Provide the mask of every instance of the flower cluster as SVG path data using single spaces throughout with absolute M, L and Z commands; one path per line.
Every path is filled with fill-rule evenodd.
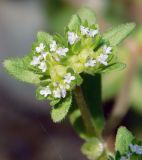
M 42 72 L 46 72 L 47 69 L 46 60 L 47 53 L 44 51 L 45 47 L 46 46 L 42 43 L 41 42 L 37 48 L 36 46 L 36 52 L 38 55 L 39 56 L 34 56 L 32 62 L 31 60 L 31 65 L 38 67 Z
M 140 146 L 136 144 L 133 145 L 133 144 L 128 145 L 130 146 L 130 148 L 131 152 L 139 155 L 142 155 L 142 146 Z
M 51 100 L 65 98 L 68 92 L 73 90 L 77 83 L 79 77 L 81 80 L 80 73 L 84 73 L 95 74 L 99 70 L 103 68 L 109 64 L 110 58 L 112 55 L 112 47 L 105 43 L 103 43 L 95 52 L 94 49 L 99 45 L 98 41 L 102 38 L 96 25 L 92 27 L 85 26 L 81 24 L 78 31 L 74 31 L 68 30 L 64 39 L 65 43 L 59 40 L 61 38 L 52 38 L 49 43 L 43 41 L 37 44 L 35 48 L 33 57 L 30 65 L 44 76 L 47 76 L 48 81 L 46 85 L 40 87 L 39 93 L 43 98 L 47 98 Z

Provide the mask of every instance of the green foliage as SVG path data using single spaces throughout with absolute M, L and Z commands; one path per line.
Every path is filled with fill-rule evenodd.
M 118 131 L 116 139 L 116 152 L 113 158 L 111 155 L 109 158 L 109 160 L 141 160 L 142 158 L 142 141 L 137 140 L 132 134 L 130 131 L 129 131 L 124 127 L 120 127 L 120 129 Z
M 132 31 L 135 27 L 135 23 L 127 23 L 125 24 L 119 25 L 118 27 L 112 28 L 112 29 L 105 33 L 104 33 L 103 37 L 104 35 L 104 39 L 109 40 L 109 41 L 112 46 L 116 46 L 117 45 L 127 37 Z
M 81 20 L 79 16 L 75 15 L 73 15 L 68 25 L 68 27 L 70 30 L 74 30 L 79 29 L 80 23 L 81 25 Z
M 100 160 L 103 155 L 104 149 L 104 147 L 102 143 L 96 138 L 91 138 L 93 139 L 90 139 L 86 142 L 84 143 L 81 149 L 82 153 L 87 156 L 88 159 L 91 160 Z
M 53 39 L 53 37 L 49 34 L 45 32 L 41 32 L 43 31 L 37 33 L 37 38 L 38 42 L 46 42 L 46 44 L 50 44 Z
M 9 72 L 8 73 L 15 77 L 17 79 L 24 82 L 31 83 L 36 85 L 40 83 L 40 77 L 39 75 L 34 73 L 28 69 L 28 67 L 29 57 L 27 56 L 28 57 L 21 58 L 9 59 L 5 60 L 3 64 L 4 64 L 5 69 Z
M 121 62 L 116 62 L 118 63 L 113 63 L 109 65 L 102 71 L 103 73 L 106 72 L 113 70 L 112 71 L 114 70 L 117 71 L 124 69 L 126 66 L 127 65 Z
M 91 160 L 102 160 L 106 159 L 106 153 L 104 144 L 102 142 L 102 132 L 104 128 L 105 122 L 102 105 L 102 100 L 101 73 L 113 70 L 116 70 L 125 68 L 125 64 L 117 61 L 115 50 L 115 46 L 121 42 L 135 27 L 135 23 L 130 23 L 124 24 L 112 29 L 103 35 L 100 33 L 98 25 L 96 22 L 96 17 L 94 11 L 88 8 L 82 8 L 74 15 L 72 17 L 67 27 L 65 28 L 65 32 L 63 36 L 58 34 L 51 36 L 50 34 L 43 32 L 38 32 L 36 40 L 32 47 L 32 50 L 30 55 L 20 59 L 20 58 L 5 60 L 4 66 L 9 73 L 16 78 L 22 81 L 39 85 L 36 94 L 37 99 L 42 100 L 50 100 L 50 105 L 52 106 L 51 113 L 51 117 L 54 122 L 60 122 L 69 114 L 70 121 L 73 126 L 81 138 L 82 138 L 86 141 L 81 149 L 82 153 L 87 156 Z M 125 128 L 121 127 L 118 132 L 116 140 L 116 150 L 118 151 L 116 155 L 116 160 L 120 159 L 121 155 L 126 153 L 129 149 L 130 144 L 134 138 L 132 134 Z M 84 104 L 85 109 L 84 113 L 80 111 L 75 99 L 72 100 L 72 93 L 77 86 L 81 86 L 83 93 L 80 98 L 84 103 L 78 103 L 80 104 Z M 85 112 L 88 112 L 87 118 L 91 124 L 85 124 Z M 93 133 L 97 137 L 91 136 L 89 132 Z M 85 126 L 90 127 L 88 132 Z M 82 99 L 84 96 L 85 102 Z
M 134 138 L 134 137 L 130 131 L 129 131 L 124 127 L 120 127 L 117 133 L 115 147 L 115 149 L 121 153 L 122 154 L 124 154 L 128 151 L 129 145 L 132 141 Z
M 92 9 L 85 7 L 83 8 L 81 8 L 77 13 L 83 22 L 87 21 L 90 26 L 96 23 L 96 17 L 95 13 Z
M 87 102 L 89 109 L 93 119 L 93 121 L 95 128 L 99 134 L 101 133 L 104 127 L 105 122 L 103 112 L 102 106 L 101 87 L 101 75 L 99 74 L 97 74 L 94 76 L 83 75 L 84 82 L 83 83 L 82 87 L 86 102 Z
M 67 97 L 55 105 L 52 109 L 51 113 L 51 117 L 54 122 L 59 122 L 63 120 L 69 111 L 72 101 L 72 97 L 70 93 Z
M 135 24 L 131 23 L 119 26 L 102 35 L 99 30 L 98 24 L 96 24 L 96 17 L 94 11 L 88 8 L 82 8 L 74 15 L 72 17 L 68 25 L 65 30 L 65 34 L 63 36 L 58 34 L 51 36 L 50 34 L 43 32 L 38 32 L 36 40 L 32 47 L 31 53 L 28 57 L 7 60 L 4 62 L 4 66 L 11 75 L 22 81 L 39 85 L 36 94 L 37 99 L 42 100 L 50 100 L 50 104 L 53 108 L 51 110 L 51 117 L 54 122 L 61 122 L 66 116 L 70 109 L 72 102 L 72 93 L 76 86 L 81 86 L 86 103 L 91 122 L 94 130 L 93 133 L 95 133 L 100 139 L 105 123 L 102 106 L 101 79 L 101 73 L 126 67 L 123 63 L 117 61 L 115 50 L 115 46 L 127 36 L 134 28 Z M 70 113 L 70 120 L 75 129 L 80 136 L 82 138 L 88 141 L 83 145 L 82 152 L 90 158 L 97 159 L 102 156 L 104 149 L 101 142 L 97 139 L 94 139 L 88 140 L 90 138 L 87 134 L 81 113 L 78 109 L 78 107 L 73 99 L 73 108 Z

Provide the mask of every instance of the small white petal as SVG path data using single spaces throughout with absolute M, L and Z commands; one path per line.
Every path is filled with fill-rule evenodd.
M 106 61 L 108 57 L 108 55 L 102 54 L 101 55 L 97 57 L 97 61 L 101 63 L 101 64 L 108 65 L 107 61 Z
M 49 53 L 47 52 L 42 52 L 41 55 L 42 56 L 45 61 L 46 59 L 46 58 Z
M 47 66 L 45 62 L 41 62 L 38 68 L 42 70 L 42 72 L 46 72 L 47 68 Z
M 70 45 L 73 45 L 79 38 L 77 34 L 73 32 L 68 32 L 68 43 L 69 41 Z
M 48 86 L 44 88 L 40 91 L 40 94 L 44 96 L 45 97 L 46 97 L 51 94 L 51 91 L 49 86 Z
M 81 25 L 80 28 L 81 34 L 84 35 L 88 35 L 89 31 L 89 30 L 88 26 L 87 28 Z
M 111 53 L 112 49 L 112 47 L 104 45 L 106 46 L 103 47 L 104 53 L 104 54 L 108 54 Z
M 65 86 L 61 85 L 59 86 L 60 88 L 60 90 L 62 98 L 65 98 L 66 94 L 66 91 Z
M 69 50 L 68 48 L 63 48 L 63 52 L 67 53 Z
M 71 82 L 71 81 L 75 80 L 75 76 L 72 76 L 71 73 L 67 73 L 64 77 L 64 82 L 70 84 Z
M 58 48 L 59 49 L 55 52 L 59 55 L 62 56 L 66 56 L 66 53 L 70 50 L 67 48 L 60 48 L 62 47 Z
M 93 67 L 94 67 L 96 63 L 96 60 L 90 59 L 85 63 L 86 68 L 87 67 L 90 67 L 88 66 Z
M 31 60 L 31 65 L 36 66 L 39 64 L 40 64 L 41 57 L 40 56 L 38 57 L 34 56 L 32 62 Z
M 43 51 L 45 47 L 46 46 L 42 43 L 41 42 L 39 46 L 42 51 Z
M 57 89 L 53 91 L 53 94 L 55 98 L 61 98 L 61 93 L 59 88 L 57 88 Z
M 36 46 L 36 52 L 39 53 L 43 51 L 44 51 L 45 45 L 42 43 L 41 42 L 37 48 Z
M 57 46 L 56 41 L 52 41 L 52 42 L 49 47 L 50 47 L 50 50 L 51 52 L 55 52 L 57 48 Z
M 90 29 L 88 35 L 90 37 L 96 37 L 94 36 L 98 34 L 98 30 L 96 30 Z
M 36 52 L 39 53 L 41 52 L 41 48 L 40 47 L 36 47 Z

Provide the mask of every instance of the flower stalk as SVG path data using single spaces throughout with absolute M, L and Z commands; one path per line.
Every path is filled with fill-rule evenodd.
M 75 98 L 80 111 L 82 116 L 82 120 L 83 119 L 87 134 L 90 136 L 98 136 L 97 132 L 96 132 L 92 123 L 92 118 L 89 110 L 85 100 L 84 97 L 82 90 L 80 86 L 76 87 L 76 88 L 74 92 Z

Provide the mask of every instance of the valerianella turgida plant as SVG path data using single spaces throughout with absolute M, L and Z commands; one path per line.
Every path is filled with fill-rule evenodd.
M 116 47 L 133 29 L 136 25 L 133 23 L 124 24 L 110 30 L 103 34 L 101 32 L 98 24 L 97 24 L 94 12 L 88 8 L 82 8 L 74 15 L 72 17 L 68 25 L 65 27 L 63 35 L 57 34 L 53 35 L 43 32 L 38 32 L 36 39 L 29 54 L 22 58 L 18 58 L 5 60 L 4 65 L 8 72 L 16 78 L 25 82 L 32 83 L 37 86 L 36 95 L 37 99 L 42 100 L 48 100 L 52 107 L 51 112 L 51 116 L 54 122 L 59 122 L 64 119 L 68 112 L 71 123 L 79 135 L 86 141 L 81 150 L 90 160 L 102 160 L 108 158 L 108 152 L 102 137 L 105 121 L 103 114 L 101 103 L 101 74 L 114 69 L 122 69 L 126 65 L 118 60 L 116 52 L 117 48 Z M 131 149 L 135 147 L 130 146 Z

